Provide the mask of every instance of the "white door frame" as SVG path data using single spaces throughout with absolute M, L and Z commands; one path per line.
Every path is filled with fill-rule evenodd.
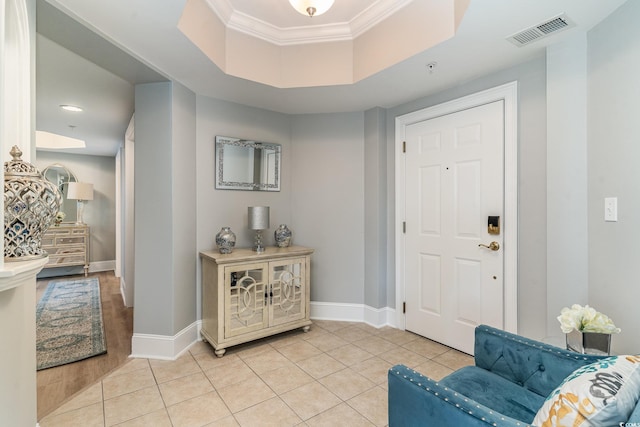
M 396 327 L 405 330 L 405 317 L 402 304 L 405 300 L 405 235 L 403 231 L 403 223 L 406 219 L 405 168 L 403 149 L 403 143 L 407 126 L 426 120 L 500 100 L 504 100 L 504 124 L 505 128 L 504 143 L 504 172 L 505 176 L 504 189 L 505 205 L 502 225 L 504 232 L 504 330 L 517 334 L 518 246 L 518 184 L 517 91 L 517 80 L 503 85 L 441 104 L 396 117 L 395 124 L 396 133 L 395 150 L 395 175 L 396 203 L 395 207 L 396 223 L 395 229 L 396 263 Z

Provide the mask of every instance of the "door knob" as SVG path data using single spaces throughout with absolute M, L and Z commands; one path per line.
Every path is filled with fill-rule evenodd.
M 489 245 L 481 244 L 480 244 L 477 246 L 487 248 L 493 251 L 496 251 L 500 249 L 500 246 L 498 242 L 494 241 L 492 241 Z

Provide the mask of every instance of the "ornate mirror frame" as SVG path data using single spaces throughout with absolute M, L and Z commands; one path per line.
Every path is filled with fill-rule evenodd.
M 76 222 L 77 212 L 76 201 L 67 199 L 68 191 L 68 182 L 78 182 L 77 178 L 73 172 L 63 165 L 58 163 L 54 163 L 43 169 L 42 174 L 45 179 L 57 186 L 62 196 L 62 201 L 59 210 L 60 211 L 65 213 L 65 218 L 62 223 Z
M 281 148 L 281 144 L 268 143 L 223 136 L 216 136 L 215 140 L 216 150 L 216 189 L 246 190 L 253 191 L 280 191 Z

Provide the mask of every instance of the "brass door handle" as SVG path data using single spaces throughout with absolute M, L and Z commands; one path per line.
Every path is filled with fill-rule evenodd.
M 487 248 L 493 251 L 496 251 L 500 249 L 500 246 L 498 242 L 494 241 L 492 241 L 489 245 L 481 244 L 480 244 L 477 246 Z

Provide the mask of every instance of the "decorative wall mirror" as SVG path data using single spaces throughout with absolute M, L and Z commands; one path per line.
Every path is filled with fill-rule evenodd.
M 259 142 L 230 137 L 216 136 L 216 189 L 223 189 L 262 191 L 280 191 L 280 176 L 281 144 Z
M 57 186 L 62 196 L 62 202 L 59 211 L 64 212 L 65 216 L 64 222 L 76 222 L 77 211 L 76 200 L 67 200 L 69 182 L 77 182 L 76 176 L 67 168 L 59 163 L 55 163 L 45 168 L 42 172 L 43 177 Z

